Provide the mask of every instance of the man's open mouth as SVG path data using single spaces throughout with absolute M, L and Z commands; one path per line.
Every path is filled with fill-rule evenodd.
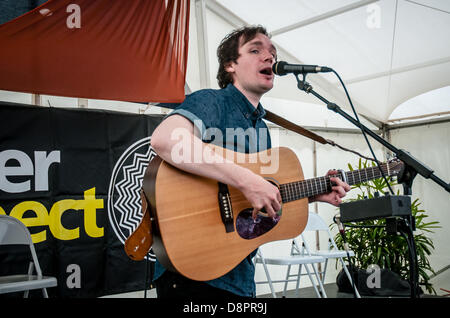
M 271 67 L 266 67 L 268 68 L 262 68 L 264 69 L 260 70 L 260 73 L 266 75 L 270 76 L 272 75 L 272 71 Z

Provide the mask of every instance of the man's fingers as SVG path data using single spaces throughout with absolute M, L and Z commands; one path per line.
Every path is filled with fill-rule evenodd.
M 351 189 L 351 188 L 348 184 L 344 182 L 340 179 L 335 177 L 331 177 L 330 180 L 334 183 L 332 188 L 333 188 L 334 191 L 334 187 L 342 187 L 342 189 L 346 192 L 350 191 Z
M 255 220 L 257 217 L 258 212 L 259 214 L 259 209 L 255 208 L 254 208 L 252 212 L 252 218 Z
M 280 202 L 281 204 L 282 200 L 281 195 L 279 191 L 277 193 L 277 198 L 278 202 Z
M 266 206 L 266 208 L 267 216 L 273 218 L 277 215 L 276 214 L 273 208 L 271 207 L 273 206 Z
M 341 198 L 346 196 L 346 192 L 342 186 L 334 186 L 333 185 L 332 190 L 336 192 L 337 196 Z
M 276 217 L 276 211 L 278 211 L 281 207 L 278 202 L 279 208 L 277 209 L 276 207 L 275 209 L 268 205 L 263 208 L 259 209 L 260 208 L 253 208 L 252 215 L 253 219 L 256 219 L 258 214 L 263 215 L 262 213 L 264 213 L 264 216 L 274 218 Z

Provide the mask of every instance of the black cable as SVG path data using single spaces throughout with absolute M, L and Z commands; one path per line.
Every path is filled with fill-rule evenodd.
M 145 279 L 144 294 L 144 298 L 147 298 L 147 289 L 152 289 L 154 288 L 153 284 L 153 280 L 154 272 L 153 274 L 154 267 L 152 259 L 151 261 L 152 250 L 150 250 L 145 259 L 144 257 L 144 261 L 146 261 L 146 272 Z
M 401 230 L 399 231 L 401 235 L 406 241 L 408 246 L 409 254 L 410 272 L 409 276 L 409 280 L 411 292 L 411 298 L 415 298 L 416 294 L 415 273 L 415 265 L 413 260 L 413 256 L 412 256 L 410 243 L 408 238 L 406 234 L 403 230 Z
M 418 262 L 413 232 L 409 224 L 406 219 L 403 219 L 404 223 L 404 229 L 403 226 L 399 226 L 399 233 L 403 236 L 407 243 L 409 255 L 410 271 L 411 297 L 412 298 L 419 298 L 419 288 L 418 284 L 419 278 L 419 273 Z
M 392 195 L 395 195 L 386 177 L 374 152 L 370 143 L 364 130 L 361 126 L 361 123 L 352 102 L 345 85 L 338 73 L 333 69 L 331 69 L 334 74 L 336 75 L 344 89 L 346 95 L 351 107 L 356 120 L 358 122 L 360 130 L 361 130 L 364 137 L 373 157 L 380 171 L 382 176 L 386 183 Z
M 144 257 L 144 261 L 146 261 L 146 270 L 144 289 L 144 298 L 147 298 L 147 292 L 149 276 L 149 266 L 150 260 L 148 259 L 147 261 Z

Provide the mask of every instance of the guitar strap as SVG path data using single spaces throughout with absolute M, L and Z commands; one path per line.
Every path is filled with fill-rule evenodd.
M 331 140 L 322 137 L 314 133 L 283 118 L 265 109 L 266 112 L 265 119 L 274 123 L 284 128 L 295 132 L 322 144 L 328 144 L 339 148 L 346 151 L 351 152 L 367 160 L 375 161 L 375 159 L 364 156 L 357 152 L 347 148 L 343 147 Z
M 265 109 L 266 113 L 266 114 L 264 118 L 282 127 L 300 134 L 306 137 L 316 141 L 323 144 L 327 144 L 331 142 L 318 135 L 308 130 L 289 121 Z

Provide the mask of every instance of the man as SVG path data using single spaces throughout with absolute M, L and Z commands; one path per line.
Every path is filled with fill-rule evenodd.
M 205 89 L 192 94 L 157 127 L 152 136 L 151 145 L 165 161 L 185 171 L 222 182 L 240 190 L 253 208 L 253 217 L 264 208 L 269 217 L 274 217 L 280 208 L 281 196 L 278 189 L 262 177 L 243 167 L 219 157 L 214 160 L 193 160 L 194 154 L 206 154 L 209 142 L 237 151 L 244 152 L 261 151 L 271 147 L 271 142 L 267 127 L 263 120 L 265 112 L 260 102 L 261 97 L 273 87 L 274 74 L 271 69 L 276 60 L 276 50 L 264 28 L 260 26 L 242 28 L 234 31 L 224 38 L 217 51 L 220 66 L 217 77 L 221 90 Z M 193 297 L 214 298 L 238 296 L 247 297 L 255 297 L 254 266 L 252 260 L 253 252 L 230 272 L 219 278 L 206 282 L 192 281 L 177 274 L 167 271 L 157 261 L 154 276 L 158 297 L 163 298 L 178 297 L 182 298 Z M 338 206 L 350 187 L 337 178 L 330 178 L 336 185 L 331 193 L 320 195 L 311 200 L 324 201 Z M 230 130 L 234 131 L 250 130 L 254 133 L 243 139 L 226 138 Z M 206 133 L 212 128 L 220 131 L 225 140 L 214 139 Z M 180 151 L 180 139 L 174 138 L 174 132 L 184 131 L 184 142 Z M 182 156 L 191 160 L 175 160 L 173 151 L 175 146 Z M 212 156 L 221 156 L 215 152 Z

